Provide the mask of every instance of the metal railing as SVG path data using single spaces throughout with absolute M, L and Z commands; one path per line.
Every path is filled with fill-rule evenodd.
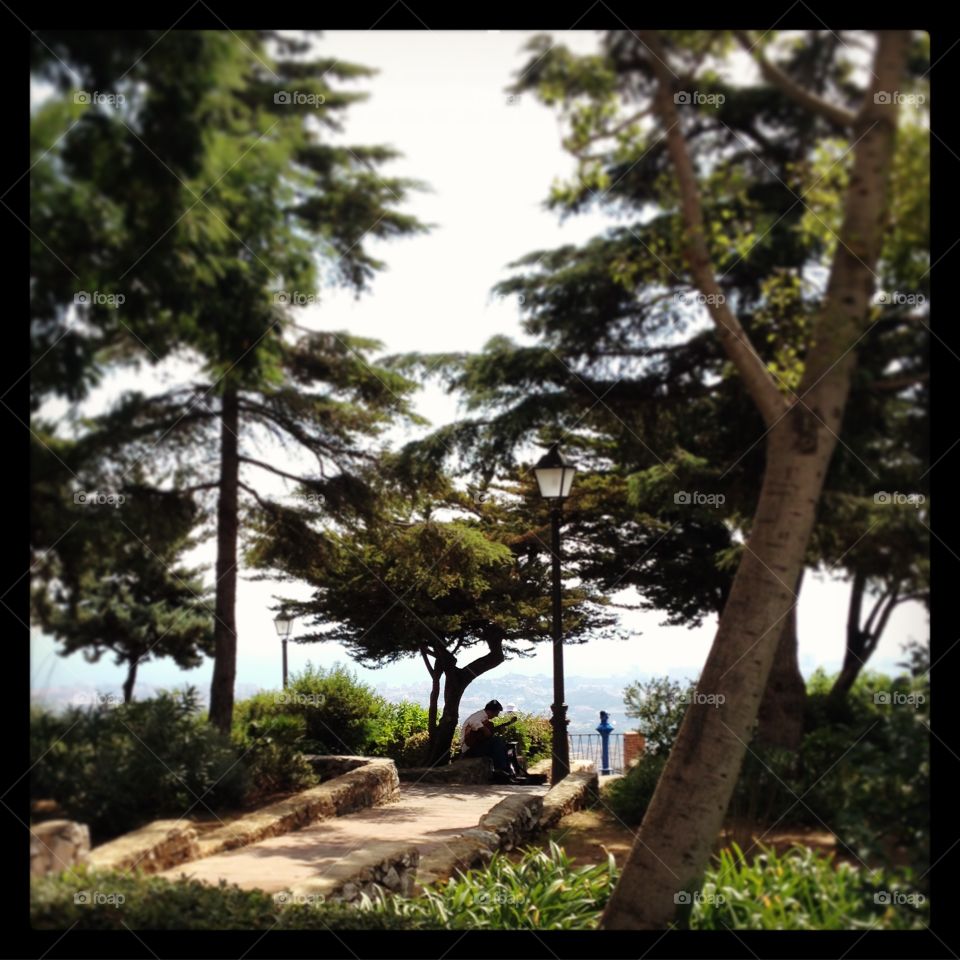
M 593 734 L 569 734 L 569 760 L 584 759 L 593 761 L 598 773 L 602 772 L 602 736 L 598 733 Z M 608 755 L 610 772 L 617 774 L 623 773 L 623 733 L 609 733 Z

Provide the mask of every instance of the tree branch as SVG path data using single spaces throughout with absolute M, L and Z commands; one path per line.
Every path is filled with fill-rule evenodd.
M 826 119 L 837 127 L 848 129 L 854 124 L 856 116 L 853 112 L 831 103 L 799 85 L 777 66 L 766 58 L 756 45 L 751 43 L 748 33 L 743 30 L 735 30 L 734 33 L 744 49 L 757 63 L 764 78 L 779 89 L 790 98 L 808 110 Z
M 242 462 L 258 466 L 273 473 L 283 477 L 309 486 L 314 480 L 307 478 L 296 476 L 288 473 L 259 460 L 244 456 L 238 458 Z
M 653 54 L 650 65 L 657 79 L 655 105 L 662 123 L 681 198 L 682 213 L 689 237 L 685 253 L 693 279 L 700 291 L 707 296 L 707 308 L 716 326 L 722 346 L 744 380 L 745 387 L 761 414 L 767 427 L 772 427 L 789 409 L 788 403 L 750 341 L 739 321 L 728 306 L 716 280 L 716 272 L 709 253 L 705 237 L 702 209 L 696 177 L 672 94 L 671 69 L 665 64 L 665 54 L 657 31 L 640 31 L 640 38 Z

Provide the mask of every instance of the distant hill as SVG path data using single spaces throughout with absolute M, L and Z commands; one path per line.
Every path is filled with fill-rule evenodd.
M 614 677 L 598 678 L 571 676 L 566 678 L 565 687 L 570 733 L 593 733 L 599 721 L 599 710 L 607 710 L 618 731 L 633 728 L 634 722 L 624 715 L 623 687 L 635 678 Z M 506 674 L 479 678 L 468 689 L 461 704 L 461 720 L 493 698 L 504 704 L 513 703 L 519 710 L 549 716 L 553 695 L 552 677 L 545 675 Z M 97 696 L 110 698 L 110 702 L 122 702 L 121 687 L 74 685 L 38 689 L 32 692 L 31 701 L 55 709 L 81 703 L 86 704 L 94 702 Z M 424 682 L 397 686 L 376 685 L 377 692 L 391 701 L 409 700 L 427 706 L 429 698 L 429 685 L 425 678 Z M 236 689 L 236 699 L 241 700 L 263 688 L 256 684 L 238 683 Z M 140 699 L 155 696 L 160 688 L 143 682 L 136 687 L 135 698 Z M 199 688 L 201 702 L 206 703 L 208 690 L 205 685 Z M 177 684 L 178 690 L 188 684 Z

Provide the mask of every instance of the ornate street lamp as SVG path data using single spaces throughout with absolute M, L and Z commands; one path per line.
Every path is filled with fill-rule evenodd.
M 281 615 L 278 615 L 274 620 L 276 630 L 282 641 L 283 659 L 282 675 L 283 679 L 283 688 L 286 689 L 288 682 L 288 673 L 287 642 L 292 629 L 293 618 Z
M 552 705 L 553 753 L 551 783 L 556 784 L 569 774 L 569 755 L 567 705 L 564 701 L 563 649 L 562 632 L 560 519 L 563 500 L 569 495 L 576 470 L 559 449 L 559 443 L 554 443 L 534 468 L 540 494 L 551 503 L 551 514 L 553 587 L 554 701 Z

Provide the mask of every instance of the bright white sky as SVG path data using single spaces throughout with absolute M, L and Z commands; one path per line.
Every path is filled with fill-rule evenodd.
M 319 41 L 321 50 L 341 59 L 381 68 L 378 76 L 360 83 L 371 99 L 350 109 L 344 140 L 358 144 L 390 143 L 406 155 L 383 172 L 425 180 L 433 192 L 414 194 L 405 209 L 437 227 L 428 235 L 371 248 L 389 264 L 370 294 L 356 301 L 351 294 L 330 292 L 319 305 L 303 308 L 303 323 L 378 338 L 388 353 L 407 351 L 479 350 L 494 333 L 521 337 L 518 304 L 493 302 L 490 287 L 508 275 L 506 264 L 534 249 L 585 241 L 608 222 L 598 215 L 575 217 L 561 227 L 557 216 L 541 208 L 553 178 L 570 176 L 574 165 L 562 149 L 555 115 L 528 96 L 509 106 L 504 88 L 528 57 L 521 50 L 530 32 L 330 32 Z M 624 682 L 655 674 L 695 676 L 702 667 L 717 624 L 710 622 L 695 630 L 657 626 L 662 616 L 630 613 L 623 620 L 637 632 L 628 642 L 598 641 L 567 648 L 565 659 L 567 676 L 622 678 Z M 238 685 L 280 686 L 280 648 L 269 608 L 276 596 L 307 596 L 294 586 L 241 580 L 238 601 Z M 838 670 L 842 659 L 848 587 L 840 581 L 821 581 L 807 574 L 799 607 L 800 665 L 806 675 L 818 666 Z M 106 656 L 93 666 L 78 655 L 62 659 L 51 639 L 32 631 L 32 688 L 87 686 L 101 691 L 118 690 L 125 673 Z M 921 605 L 912 602 L 895 610 L 871 667 L 892 670 L 904 641 L 928 638 L 927 615 Z M 208 690 L 212 665 L 185 673 L 164 660 L 141 666 L 137 683 L 171 686 L 191 683 Z M 426 672 L 418 659 L 374 671 L 355 670 L 370 683 L 389 686 L 420 682 L 427 696 Z M 290 668 L 297 671 L 309 660 L 322 665 L 350 661 L 341 647 L 331 644 L 302 647 L 290 644 Z M 431 384 L 419 396 L 418 409 L 438 426 L 457 417 L 456 403 Z M 89 409 L 99 409 L 121 390 L 147 386 L 150 373 L 115 375 L 93 400 Z M 546 644 L 534 658 L 503 664 L 503 673 L 550 674 L 551 652 Z M 597 33 L 574 31 L 562 35 L 562 42 L 582 53 L 596 48 Z M 214 547 L 211 542 L 189 559 L 213 567 Z M 284 482 L 258 471 L 264 490 L 281 492 Z M 63 413 L 63 405 L 51 404 L 44 413 Z

